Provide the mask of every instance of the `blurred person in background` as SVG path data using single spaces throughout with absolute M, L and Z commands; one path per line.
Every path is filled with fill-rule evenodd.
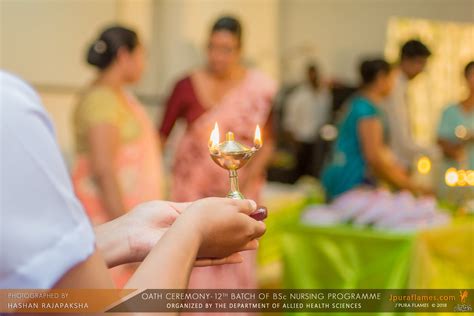
M 329 90 L 322 85 L 318 67 L 314 64 L 309 64 L 306 70 L 306 80 L 289 95 L 283 120 L 284 128 L 289 134 L 296 148 L 296 178 L 305 175 L 316 176 L 314 162 L 315 146 L 322 126 L 329 121 L 331 102 L 331 96 Z
M 241 63 L 242 41 L 242 25 L 235 17 L 225 16 L 218 19 L 213 25 L 209 36 L 207 50 L 207 65 L 195 70 L 177 82 L 167 102 L 164 116 L 159 131 L 164 142 L 168 137 L 178 119 L 183 119 L 187 122 L 184 136 L 180 139 L 175 153 L 172 172 L 171 199 L 177 201 L 189 201 L 210 196 L 226 196 L 229 188 L 228 174 L 210 159 L 208 146 L 209 136 L 216 121 L 222 134 L 231 130 L 238 141 L 248 145 L 252 144 L 256 125 L 264 128 L 262 132 L 264 145 L 260 151 L 239 174 L 241 192 L 247 197 L 258 201 L 265 181 L 266 166 L 272 151 L 271 121 L 270 117 L 272 100 L 276 87 L 274 82 L 259 71 L 247 68 Z M 255 261 L 255 253 L 247 254 L 243 264 L 236 266 L 201 268 L 193 271 L 190 281 L 190 288 L 256 288 Z
M 99 70 L 98 75 L 82 96 L 74 112 L 74 126 L 77 156 L 73 170 L 74 183 L 77 194 L 94 223 L 101 223 L 121 216 L 126 210 L 140 202 L 161 198 L 160 185 L 162 175 L 158 147 L 152 124 L 141 105 L 125 87 L 140 81 L 144 66 L 144 49 L 135 31 L 117 26 L 104 30 L 88 50 L 87 62 Z
M 474 61 L 470 61 L 466 66 L 464 70 L 464 74 L 466 81 L 468 90 L 468 94 L 467 98 L 449 106 L 444 110 L 439 124 L 437 133 L 438 139 L 438 143 L 442 151 L 444 158 L 444 164 L 442 170 L 444 172 L 449 168 L 465 169 L 474 170 Z M 444 182 L 441 186 L 444 187 Z
M 394 155 L 387 145 L 388 132 L 386 118 L 382 108 L 382 102 L 391 93 L 394 83 L 394 75 L 389 64 L 383 58 L 363 61 L 360 67 L 360 74 L 362 81 L 362 87 L 358 95 L 349 101 L 346 112 L 338 126 L 339 133 L 331 154 L 330 161 L 323 171 L 322 176 L 322 182 L 329 201 L 350 190 L 363 186 L 376 186 L 378 179 L 381 179 L 393 185 L 398 189 L 406 189 L 416 193 L 423 192 L 423 189 L 414 184 L 403 166 L 394 159 Z
M 73 181 L 76 193 L 94 224 L 100 224 L 118 217 L 139 203 L 161 198 L 162 174 L 159 147 L 152 123 L 139 102 L 125 87 L 140 81 L 144 66 L 144 48 L 135 31 L 119 26 L 115 26 L 105 29 L 89 48 L 86 61 L 99 70 L 97 76 L 82 96 L 75 110 L 73 119 L 77 156 L 72 172 Z M 126 280 L 126 273 L 116 277 L 118 284 L 123 284 Z
M 438 151 L 434 148 L 425 147 L 421 146 L 415 141 L 412 129 L 412 120 L 410 113 L 407 93 L 409 82 L 424 71 L 428 59 L 431 55 L 430 50 L 421 42 L 417 40 L 408 40 L 402 47 L 400 53 L 400 62 L 397 68 L 397 72 L 395 82 L 395 86 L 384 103 L 384 107 L 386 112 L 389 126 L 390 134 L 389 144 L 399 163 L 409 170 L 412 166 L 415 160 L 421 155 L 427 155 L 432 157 L 436 157 Z

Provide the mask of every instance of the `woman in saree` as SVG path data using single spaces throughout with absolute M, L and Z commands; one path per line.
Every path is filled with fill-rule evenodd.
M 381 104 L 393 88 L 394 74 L 389 64 L 384 59 L 370 59 L 362 62 L 359 69 L 362 82 L 362 86 L 358 94 L 349 101 L 347 110 L 338 126 L 339 134 L 332 151 L 330 160 L 323 170 L 322 181 L 328 200 L 332 200 L 353 189 L 364 187 L 375 187 L 382 180 L 400 190 L 407 190 L 413 193 L 427 193 L 429 190 L 413 182 L 405 168 L 397 162 L 393 153 L 387 146 L 388 132 L 386 115 L 382 108 Z
M 160 155 L 153 125 L 142 107 L 132 94 L 126 91 L 126 86 L 135 83 L 140 79 L 144 66 L 144 50 L 135 31 L 118 26 L 105 29 L 91 46 L 87 55 L 87 62 L 98 69 L 98 75 L 82 96 L 73 116 L 77 155 L 72 173 L 75 190 L 93 224 L 100 224 L 121 216 L 135 205 L 144 202 L 161 198 L 161 174 Z M 115 274 L 118 285 L 125 283 L 128 273 L 123 273 L 123 268 L 121 273 Z
M 259 200 L 260 193 L 265 180 L 266 164 L 272 151 L 272 145 L 270 120 L 271 104 L 276 87 L 274 82 L 257 70 L 248 69 L 241 64 L 241 26 L 238 20 L 232 17 L 220 17 L 213 26 L 209 38 L 207 53 L 208 62 L 206 67 L 196 70 L 176 83 L 168 102 L 160 129 L 161 139 L 165 141 L 177 120 L 181 118 L 187 120 L 186 132 L 180 140 L 175 153 L 172 173 L 171 200 L 178 201 L 188 201 L 210 196 L 225 196 L 229 189 L 229 181 L 227 172 L 216 165 L 209 156 L 208 141 L 213 125 L 217 122 L 222 133 L 232 131 L 238 141 L 251 146 L 257 123 L 263 128 L 264 146 L 248 165 L 239 171 L 240 188 L 245 197 Z M 194 269 L 190 281 L 190 288 L 252 288 L 256 287 L 255 266 L 255 253 L 244 254 L 245 260 L 241 265 Z
M 474 61 L 470 61 L 464 68 L 464 75 L 466 82 L 468 94 L 466 98 L 445 108 L 442 114 L 437 133 L 438 138 L 437 142 L 441 149 L 444 156 L 442 168 L 443 174 L 450 168 L 469 170 L 474 170 Z M 463 200 L 465 196 L 474 194 L 474 188 L 468 185 L 462 188 L 458 187 L 449 187 L 441 180 L 438 189 L 440 194 L 444 197 L 451 200 Z

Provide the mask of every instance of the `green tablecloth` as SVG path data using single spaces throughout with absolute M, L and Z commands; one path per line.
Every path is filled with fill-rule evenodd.
M 350 226 L 316 227 L 304 226 L 299 222 L 300 214 L 307 202 L 294 200 L 287 203 L 280 201 L 274 205 L 274 212 L 267 221 L 267 235 L 261 239 L 259 254 L 260 271 L 265 271 L 265 267 L 278 266 L 280 280 L 269 282 L 269 287 L 279 286 L 283 288 L 330 289 L 372 288 L 377 289 L 418 288 L 474 288 L 474 221 L 472 217 L 457 218 L 450 226 L 409 234 L 401 234 L 374 230 L 369 228 L 361 229 Z
M 451 225 L 414 234 L 400 234 L 348 227 L 308 227 L 297 223 L 280 234 L 280 244 L 283 263 L 283 288 L 372 288 L 376 289 L 417 288 L 474 288 L 474 221 L 470 218 L 456 219 Z
M 407 284 L 413 238 L 409 235 L 401 235 L 385 234 L 372 231 L 351 229 L 347 227 L 335 227 L 327 228 L 307 227 L 296 225 L 291 229 L 281 235 L 281 243 L 284 266 L 284 288 L 305 288 L 309 289 L 328 288 L 362 288 L 387 289 L 405 288 Z

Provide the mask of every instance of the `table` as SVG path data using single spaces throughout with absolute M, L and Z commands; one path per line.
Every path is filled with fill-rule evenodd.
M 272 217 L 272 212 L 267 222 L 267 236 L 262 238 L 259 256 L 259 262 L 262 267 L 280 262 L 281 266 L 279 285 L 283 288 L 330 289 L 370 288 L 375 289 L 418 288 L 435 289 L 451 288 L 468 289 L 474 288 L 474 217 L 468 216 L 457 218 L 448 226 L 411 233 L 395 233 L 375 230 L 370 228 L 357 228 L 347 225 L 327 227 L 305 226 L 299 222 L 301 212 L 307 203 L 303 200 L 286 203 L 278 202 L 279 208 Z
M 284 266 L 284 288 L 367 288 L 382 289 L 411 288 L 474 288 L 474 222 L 471 217 L 461 220 L 456 220 L 452 225 L 411 234 L 400 234 L 364 229 L 359 229 L 348 226 L 332 227 L 310 227 L 298 224 L 281 234 L 281 247 Z

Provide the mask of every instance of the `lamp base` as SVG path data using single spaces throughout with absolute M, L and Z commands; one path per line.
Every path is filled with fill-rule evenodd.
M 245 198 L 242 193 L 241 193 L 238 191 L 232 191 L 227 194 L 227 196 L 228 198 L 241 200 L 245 199 Z

